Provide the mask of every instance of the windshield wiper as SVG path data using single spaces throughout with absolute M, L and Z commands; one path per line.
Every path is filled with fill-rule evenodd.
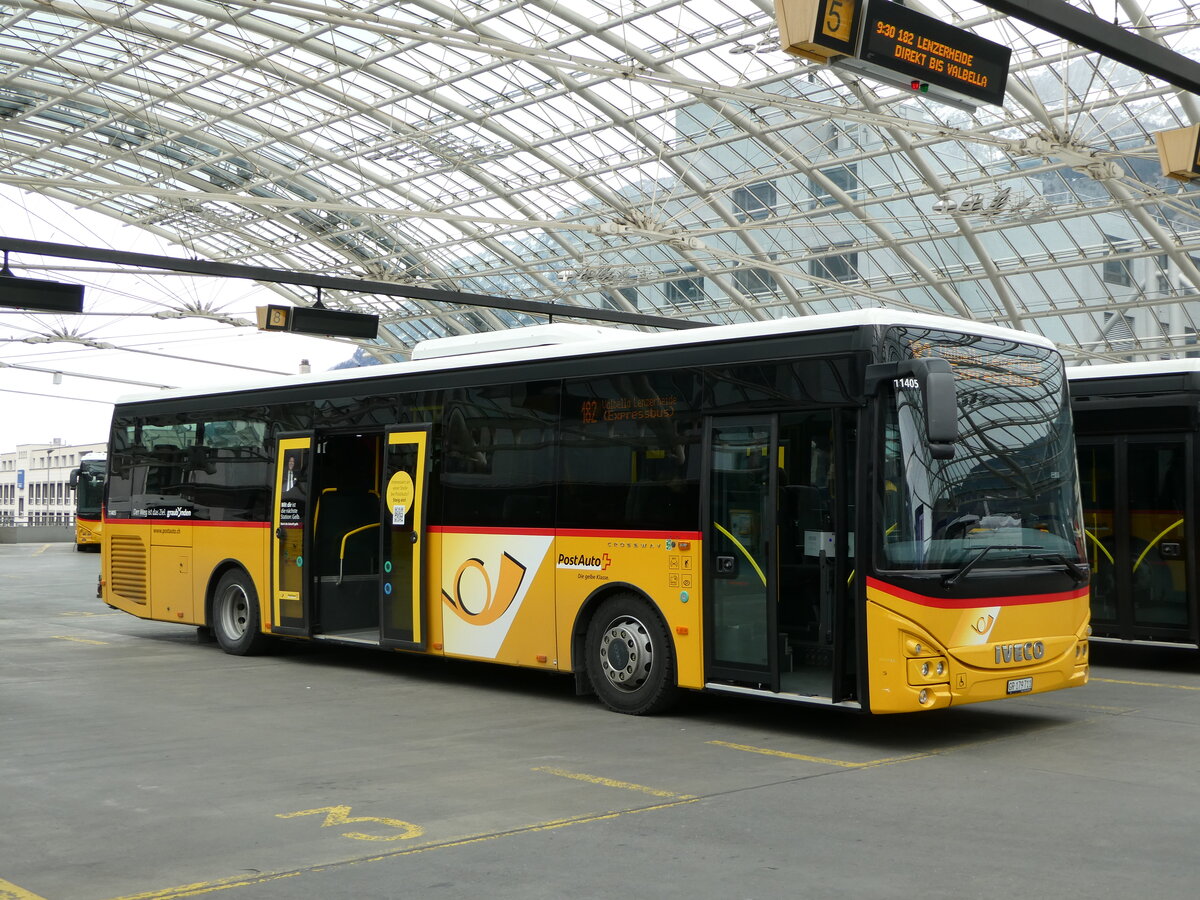
M 1039 555 L 1030 555 L 1029 559 L 1040 561 L 1060 563 L 1077 586 L 1085 581 L 1087 577 L 1087 570 L 1082 566 L 1067 559 L 1064 554 L 1056 552 L 1049 552 Z
M 941 582 L 943 587 L 951 587 L 967 574 L 990 552 L 994 550 L 1017 551 L 1029 551 L 1043 549 L 1037 546 L 1025 545 L 1005 545 L 991 544 L 981 548 L 977 553 L 955 572 L 943 578 Z

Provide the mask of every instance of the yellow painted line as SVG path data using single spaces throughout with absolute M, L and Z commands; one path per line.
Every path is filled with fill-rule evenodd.
M 1089 681 L 1114 684 L 1175 689 L 1189 691 L 1200 691 L 1200 686 L 1147 682 L 1101 678 L 1092 676 Z
M 551 767 L 537 767 L 532 770 L 592 784 L 635 791 L 663 798 L 695 799 L 691 795 L 680 794 L 631 783 L 609 779 L 603 777 L 571 772 Z
M 112 612 L 100 613 L 88 611 L 68 611 L 56 614 L 57 617 L 84 617 L 88 618 L 110 616 L 123 616 L 128 614 L 117 612 Z
M 1076 708 L 1082 710 L 1087 710 L 1103 712 L 1128 713 L 1134 711 L 1134 707 L 1113 706 L 1090 704 L 1063 704 L 1068 708 Z
M 722 741 L 708 741 L 709 744 L 757 754 L 834 766 L 844 768 L 861 768 L 885 765 L 930 757 L 932 753 L 915 754 L 906 756 L 881 759 L 863 762 L 857 762 L 814 756 L 733 743 Z
M 39 555 L 47 551 L 51 546 L 50 544 L 43 544 L 39 549 L 35 551 L 32 555 Z
M 0 900 L 43 900 L 45 899 L 0 878 Z
M 96 645 L 104 645 L 109 642 L 80 638 L 71 636 L 59 635 L 55 635 L 54 638 L 75 642 Z
M 435 842 L 373 856 L 328 863 L 285 872 L 267 873 L 246 877 L 235 877 L 207 882 L 201 882 L 121 897 L 113 900 L 173 900 L 244 887 L 249 887 L 294 877 L 331 871 L 351 865 L 389 860 L 405 856 L 443 849 L 452 849 L 502 838 L 546 831 L 610 820 L 633 814 L 657 811 L 696 802 L 698 798 L 681 799 L 639 808 L 598 813 L 522 826 L 502 831 L 449 839 L 445 841 Z M 17 900 L 40 900 L 42 899 L 21 897 Z

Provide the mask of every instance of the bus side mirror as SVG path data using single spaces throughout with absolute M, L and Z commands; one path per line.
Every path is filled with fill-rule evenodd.
M 954 454 L 954 445 L 958 439 L 958 410 L 953 371 L 948 361 L 935 357 L 922 357 L 901 362 L 898 366 L 897 378 L 916 377 L 921 394 L 928 441 L 932 457 L 936 459 L 951 459 Z
M 73 469 L 69 475 L 69 487 L 72 491 L 76 488 L 81 474 L 80 469 Z

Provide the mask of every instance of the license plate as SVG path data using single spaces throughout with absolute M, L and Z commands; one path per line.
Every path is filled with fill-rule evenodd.
M 1024 678 L 1010 679 L 1007 684 L 1007 694 L 1014 694 L 1030 692 L 1033 686 L 1033 677 L 1022 677 Z

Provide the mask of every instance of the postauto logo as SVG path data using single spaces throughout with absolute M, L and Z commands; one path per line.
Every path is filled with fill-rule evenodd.
M 609 554 L 592 555 L 580 554 L 570 555 L 560 553 L 558 557 L 556 567 L 562 569 L 598 571 L 605 571 L 611 564 L 611 558 Z

